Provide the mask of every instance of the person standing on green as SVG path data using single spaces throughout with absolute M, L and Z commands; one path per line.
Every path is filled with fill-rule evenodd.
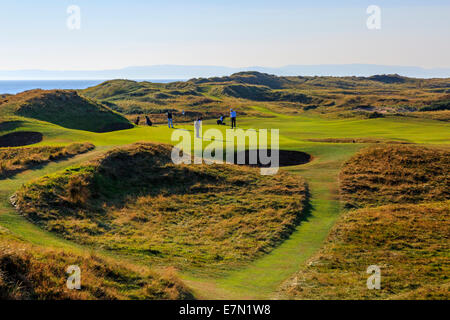
M 173 125 L 173 116 L 171 111 L 168 111 L 167 113 L 168 123 L 168 127 L 170 128 L 174 128 Z
M 232 109 L 230 109 L 231 126 L 232 130 L 234 128 L 236 128 L 236 111 Z

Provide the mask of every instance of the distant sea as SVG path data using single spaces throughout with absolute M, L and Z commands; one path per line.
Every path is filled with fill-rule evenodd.
M 37 89 L 51 90 L 54 89 L 85 89 L 89 87 L 95 86 L 107 80 L 0 80 L 0 94 L 14 94 L 28 90 Z M 180 79 L 139 79 L 138 81 L 146 81 L 158 83 L 166 83 L 178 81 L 184 81 Z

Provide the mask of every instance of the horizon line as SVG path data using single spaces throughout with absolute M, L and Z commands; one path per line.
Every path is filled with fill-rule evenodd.
M 82 72 L 109 71 L 124 70 L 130 68 L 161 67 L 214 67 L 234 69 L 248 69 L 248 71 L 253 71 L 252 68 L 280 69 L 290 67 L 303 67 L 336 66 L 367 66 L 388 67 L 411 68 L 417 68 L 425 70 L 450 69 L 450 66 L 430 67 L 426 67 L 414 65 L 400 65 L 361 63 L 334 63 L 336 64 L 328 63 L 326 64 L 292 64 L 277 66 L 253 65 L 255 66 L 234 66 L 206 64 L 203 65 L 199 64 L 160 64 L 138 65 L 130 65 L 122 67 L 99 69 L 50 69 L 36 68 L 14 69 L 0 69 L 0 72 L 11 72 L 34 71 L 59 72 Z

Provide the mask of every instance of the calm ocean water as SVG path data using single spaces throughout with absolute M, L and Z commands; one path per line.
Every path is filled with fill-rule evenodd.
M 28 90 L 35 89 L 42 89 L 46 90 L 57 89 L 85 89 L 89 87 L 97 85 L 107 80 L 0 80 L 0 94 L 14 94 Z M 142 80 L 136 81 L 147 81 L 161 83 L 167 83 L 177 81 L 181 81 L 177 79 L 170 80 L 166 79 L 163 80 L 159 79 L 154 79 Z

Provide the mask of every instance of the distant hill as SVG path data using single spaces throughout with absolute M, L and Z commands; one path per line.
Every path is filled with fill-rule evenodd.
M 409 79 L 405 77 L 403 77 L 397 74 L 392 74 L 394 75 L 375 75 L 368 78 L 369 80 L 378 81 L 384 83 L 404 83 Z
M 31 90 L 12 96 L 8 96 L 0 101 L 0 113 L 4 114 L 17 115 L 40 120 L 56 124 L 67 128 L 97 132 L 105 132 L 132 128 L 132 124 L 125 118 L 99 103 L 81 96 L 76 91 L 56 90 L 47 91 L 41 90 Z
M 164 112 L 169 110 L 179 114 L 184 110 L 183 121 L 192 121 L 201 114 L 206 119 L 217 118 L 221 115 L 226 115 L 231 105 L 239 110 L 239 115 L 261 115 L 254 107 L 256 103 L 270 109 L 274 108 L 278 112 L 294 114 L 303 111 L 313 110 L 323 113 L 338 113 L 344 116 L 379 117 L 383 113 L 391 113 L 448 110 L 450 87 L 450 78 L 438 79 L 422 79 L 405 77 L 397 74 L 384 74 L 367 77 L 338 77 L 290 76 L 280 77 L 275 75 L 253 71 L 235 73 L 228 76 L 204 78 L 193 78 L 187 81 L 164 83 L 141 82 L 130 80 L 108 80 L 94 87 L 79 91 L 82 95 L 95 99 L 134 120 L 140 115 L 148 114 L 156 124 L 165 121 Z M 421 91 L 420 95 L 411 96 L 410 90 Z M 421 112 L 415 115 L 422 117 L 426 114 Z M 447 119 L 445 114 L 439 116 L 443 120 Z M 431 117 L 437 117 L 434 113 Z
M 68 80 L 81 79 L 85 80 L 90 79 L 114 79 L 118 78 L 131 79 L 188 79 L 196 77 L 201 77 L 228 76 L 232 74 L 244 71 L 254 71 L 282 76 L 364 76 L 366 77 L 379 74 L 397 74 L 408 77 L 427 78 L 439 78 L 450 77 L 450 68 L 439 68 L 427 69 L 419 67 L 407 66 L 394 66 L 363 64 L 344 64 L 340 65 L 291 65 L 280 67 L 263 67 L 259 66 L 239 67 L 209 66 L 165 65 L 141 66 L 134 66 L 121 69 L 101 70 L 62 71 L 42 70 L 30 70 L 0 71 L 0 79 L 11 80 L 28 80 L 63 79 Z

